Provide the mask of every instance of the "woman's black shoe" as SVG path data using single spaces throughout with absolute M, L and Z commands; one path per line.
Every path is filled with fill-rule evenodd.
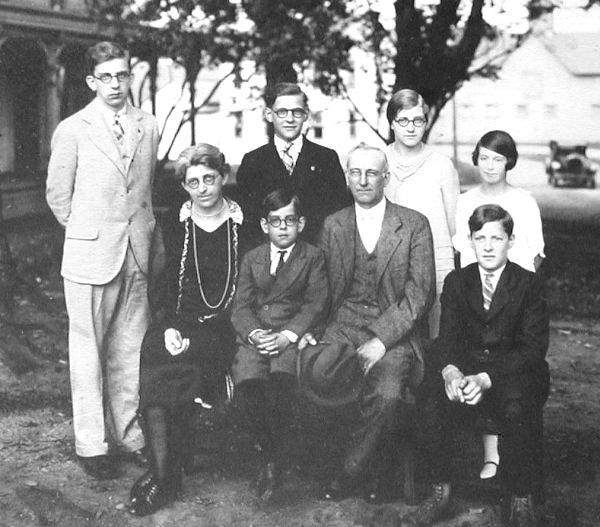
M 140 516 L 144 516 L 152 514 L 176 500 L 180 496 L 182 489 L 182 481 L 180 470 L 177 475 L 159 482 L 150 471 L 137 480 L 132 489 L 130 500 L 130 511 L 133 515 Z
M 148 470 L 147 472 L 143 474 L 140 478 L 137 479 L 131 489 L 129 499 L 132 503 L 134 500 L 145 487 L 153 481 L 153 474 L 152 470 Z

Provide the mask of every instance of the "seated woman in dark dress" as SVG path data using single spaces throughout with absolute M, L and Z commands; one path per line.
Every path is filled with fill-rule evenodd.
M 238 229 L 243 219 L 240 206 L 223 196 L 222 188 L 227 176 L 227 166 L 223 155 L 215 146 L 200 144 L 184 150 L 177 161 L 176 174 L 190 198 L 180 209 L 178 221 L 165 221 L 163 229 L 156 232 L 153 265 L 150 295 L 155 318 L 142 343 L 140 375 L 140 409 L 151 460 L 151 469 L 136 481 L 131 491 L 131 513 L 141 516 L 150 514 L 174 500 L 181 490 L 182 462 L 188 450 L 189 432 L 194 404 L 210 405 L 223 391 L 225 375 L 231 364 L 234 350 L 234 333 L 229 320 L 229 309 L 235 291 L 238 268 Z

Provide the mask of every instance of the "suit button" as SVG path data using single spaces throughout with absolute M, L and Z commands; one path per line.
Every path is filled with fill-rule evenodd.
M 484 354 L 488 355 L 490 354 L 490 350 L 486 348 L 483 350 Z
M 263 308 L 264 311 L 269 310 L 270 306 L 268 305 L 264 305 Z

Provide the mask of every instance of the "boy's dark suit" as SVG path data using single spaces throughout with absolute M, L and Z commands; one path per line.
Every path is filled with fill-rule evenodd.
M 232 310 L 232 322 L 237 334 L 238 351 L 235 358 L 233 368 L 234 382 L 238 384 L 247 379 L 264 378 L 260 364 L 270 365 L 270 370 L 288 373 L 295 376 L 296 358 L 296 345 L 291 345 L 276 358 L 269 358 L 259 354 L 255 347 L 248 343 L 248 333 L 258 328 L 278 331 L 286 329 L 296 334 L 299 338 L 313 327 L 323 315 L 327 298 L 328 291 L 324 257 L 321 251 L 314 246 L 298 240 L 277 278 L 270 275 L 270 243 L 265 243 L 249 252 L 244 258 L 241 266 L 236 294 Z
M 291 175 L 288 173 L 278 153 L 273 141 L 246 154 L 242 160 L 236 176 L 240 202 L 244 211 L 247 237 L 251 238 L 251 243 L 255 245 L 262 237 L 259 225 L 261 203 L 265 196 L 272 191 L 279 188 L 291 188 L 299 197 L 307 223 L 302 237 L 309 242 L 314 242 L 325 217 L 352 203 L 352 198 L 346 187 L 345 177 L 337 153 L 333 150 L 314 143 L 304 138 L 303 145 Z
M 263 499 L 268 499 L 275 489 L 281 465 L 286 458 L 287 436 L 290 431 L 291 409 L 296 383 L 296 365 L 297 343 L 291 344 L 273 358 L 260 354 L 258 350 L 248 342 L 248 334 L 255 329 L 271 329 L 275 332 L 288 330 L 300 337 L 310 330 L 323 315 L 327 301 L 328 289 L 324 257 L 321 251 L 315 247 L 298 240 L 276 278 L 270 275 L 270 243 L 264 244 L 249 252 L 242 262 L 232 313 L 232 321 L 237 333 L 237 351 L 233 366 L 236 403 L 262 450 L 264 463 L 256 483 L 257 494 Z
M 446 278 L 441 298 L 442 311 L 439 337 L 434 342 L 427 363 L 428 372 L 425 397 L 426 423 L 428 446 L 435 482 L 450 482 L 450 441 L 447 434 L 460 426 L 464 421 L 480 415 L 491 415 L 500 427 L 500 447 L 501 469 L 513 494 L 523 496 L 539 490 L 539 477 L 542 467 L 542 407 L 548 395 L 549 379 L 548 367 L 545 357 L 548 346 L 549 324 L 544 287 L 540 277 L 508 261 L 498 282 L 488 313 L 483 308 L 482 287 L 478 264 L 472 264 L 465 268 L 451 272 Z M 441 370 L 449 364 L 456 366 L 464 375 L 487 372 L 493 385 L 477 406 L 450 402 L 445 394 Z

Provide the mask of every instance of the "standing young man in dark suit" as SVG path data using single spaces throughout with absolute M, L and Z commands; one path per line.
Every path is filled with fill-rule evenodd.
M 259 227 L 261 202 L 267 194 L 279 188 L 291 189 L 300 198 L 307 222 L 302 236 L 309 242 L 314 242 L 326 216 L 352 203 L 351 197 L 347 189 L 343 171 L 337 154 L 334 150 L 315 144 L 304 137 L 302 132 L 309 115 L 307 97 L 297 84 L 290 83 L 278 83 L 265 89 L 265 119 L 273 125 L 274 137 L 269 143 L 247 153 L 242 160 L 236 178 L 242 207 L 246 218 L 247 234 L 251 246 L 257 245 L 262 237 Z
M 243 410 L 249 425 L 263 451 L 264 462 L 257 481 L 257 495 L 264 500 L 269 499 L 275 489 L 287 442 L 291 417 L 291 404 L 296 384 L 296 360 L 298 339 L 313 327 L 324 314 L 328 291 L 324 255 L 319 249 L 297 238 L 306 223 L 297 196 L 287 190 L 276 190 L 264 198 L 261 222 L 262 229 L 271 240 L 249 252 L 242 263 L 232 310 L 232 323 L 238 335 L 237 342 L 238 349 L 233 364 L 236 400 Z
M 448 511 L 451 489 L 452 434 L 467 423 L 481 417 L 494 419 L 501 431 L 499 442 L 501 460 L 500 473 L 510 494 L 509 526 L 514 527 L 531 527 L 536 525 L 531 496 L 541 489 L 542 457 L 542 408 L 548 394 L 549 382 L 548 364 L 545 359 L 548 346 L 549 322 L 544 288 L 539 276 L 507 260 L 507 253 L 513 242 L 513 221 L 509 213 L 497 205 L 487 204 L 476 208 L 469 220 L 470 240 L 478 262 L 452 272 L 446 278 L 441 298 L 442 310 L 440 332 L 427 363 L 428 373 L 424 386 L 424 440 L 433 483 L 433 494 L 415 511 L 402 519 L 401 526 L 430 526 Z
M 112 447 L 141 456 L 144 440 L 138 421 L 140 345 L 148 324 L 147 276 L 150 243 L 155 221 L 152 208 L 151 191 L 156 162 L 158 132 L 155 118 L 128 104 L 127 100 L 131 79 L 128 51 L 113 42 L 101 42 L 89 48 L 86 84 L 97 96 L 85 108 L 61 122 L 54 133 L 47 182 L 47 201 L 57 220 L 66 229 L 61 273 L 64 279 L 65 297 L 69 319 L 69 358 L 76 454 L 87 473 L 102 480 L 117 475 L 116 465 L 108 455 Z

